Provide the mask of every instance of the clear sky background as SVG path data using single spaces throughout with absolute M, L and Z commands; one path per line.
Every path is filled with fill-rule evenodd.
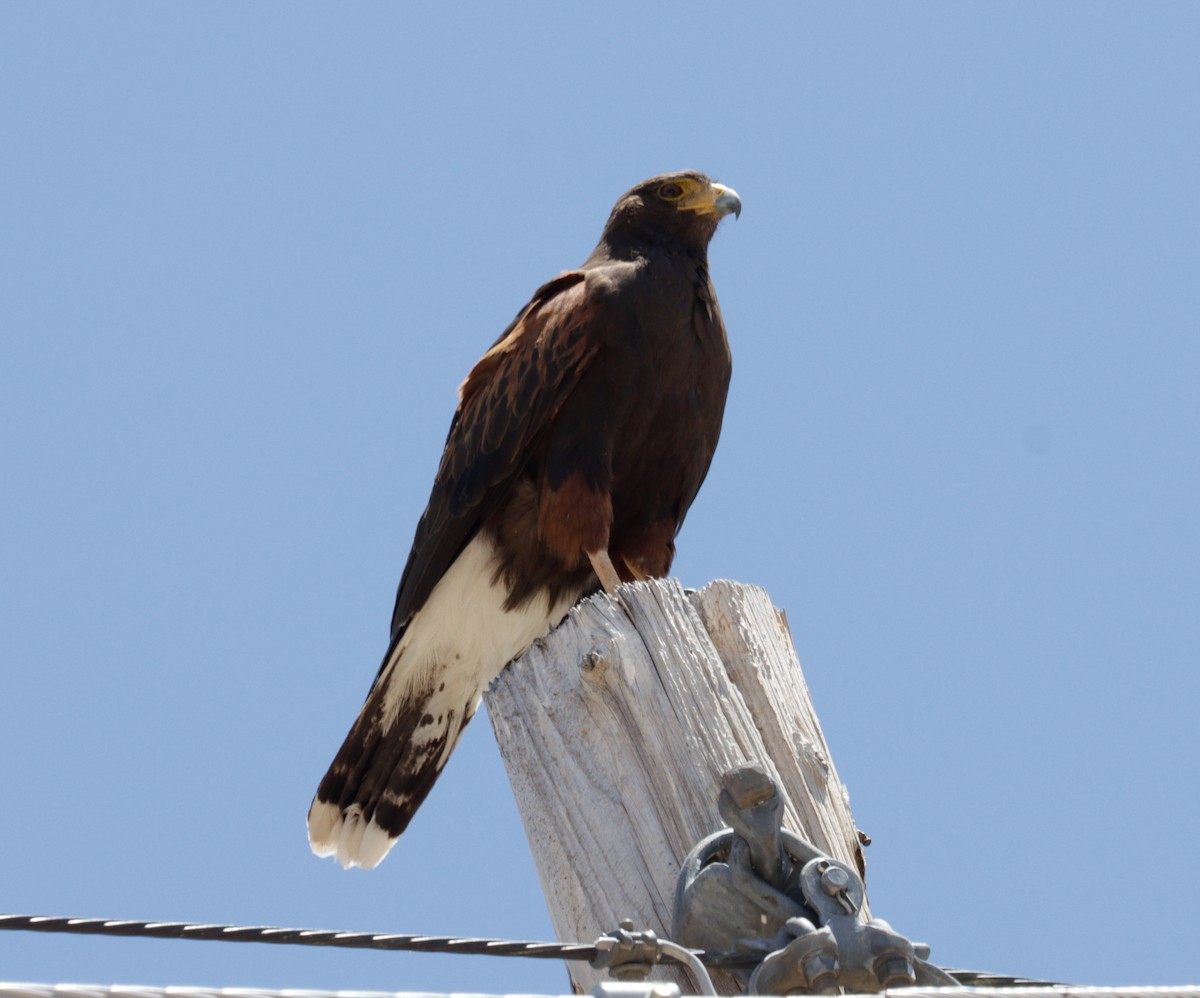
M 461 378 L 539 283 L 587 257 L 618 194 L 656 172 L 696 167 L 739 190 L 746 209 L 717 234 L 710 257 L 736 360 L 724 438 L 680 540 L 677 573 L 691 587 L 722 576 L 763 585 L 784 609 L 859 824 L 872 835 L 868 884 L 876 913 L 953 965 L 1095 984 L 1200 982 L 1194 901 L 1200 884 L 1200 458 L 1200 6 L 1190 3 L 529 5 L 4 3 L 0 18 L 0 911 L 531 938 L 552 932 L 489 724 L 481 715 L 406 837 L 378 871 L 349 873 L 309 855 L 303 821 L 312 792 L 363 699 L 386 641 L 395 585 L 430 484 Z M 561 992 L 567 979 L 557 963 L 0 934 L 2 978 L 205 985 Z

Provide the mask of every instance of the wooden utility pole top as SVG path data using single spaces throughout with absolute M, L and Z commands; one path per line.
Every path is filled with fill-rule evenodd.
M 786 800 L 785 828 L 860 871 L 865 868 L 857 830 L 809 696 L 784 617 L 761 588 L 717 580 L 698 592 L 685 592 L 675 579 L 623 585 L 614 599 L 600 594 L 573 608 L 565 622 L 502 673 L 486 694 L 488 710 L 522 816 L 558 939 L 591 942 L 626 919 L 670 939 L 676 882 L 684 858 L 703 837 L 725 826 L 716 809 L 722 774 L 746 763 L 758 764 L 775 779 Z M 573 989 L 589 991 L 603 975 L 583 965 L 571 966 Z M 687 993 L 691 983 L 662 968 L 652 976 L 677 980 Z M 740 990 L 726 977 L 721 990 Z

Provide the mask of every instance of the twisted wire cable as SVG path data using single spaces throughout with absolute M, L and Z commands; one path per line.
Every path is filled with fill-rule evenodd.
M 354 932 L 330 930 L 218 924 L 78 918 L 9 914 L 0 914 L 0 930 L 139 938 L 185 939 L 312 946 L 321 947 L 552 959 L 593 963 L 599 954 L 596 944 L 547 942 L 424 935 Z M 946 969 L 963 986 L 1012 989 L 1062 987 L 1054 982 L 967 970 Z M 746 966 L 751 957 L 743 953 L 714 953 L 678 948 L 707 967 L 731 969 Z M 691 960 L 664 950 L 661 956 L 686 967 Z
M 597 956 L 595 944 L 561 943 L 360 932 L 254 926 L 75 918 L 0 914 L 0 929 L 90 935 L 266 943 L 363 949 L 528 957 L 542 959 L 590 961 Z

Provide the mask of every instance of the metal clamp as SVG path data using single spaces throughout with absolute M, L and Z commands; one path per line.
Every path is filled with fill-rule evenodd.
M 653 930 L 636 931 L 632 920 L 625 919 L 620 923 L 619 928 L 597 939 L 595 946 L 598 954 L 591 962 L 591 967 L 607 970 L 610 976 L 619 981 L 643 981 L 662 956 L 659 940 Z
M 696 983 L 699 994 L 713 996 L 717 994 L 707 970 L 693 952 L 673 942 L 659 939 L 652 930 L 636 931 L 632 920 L 625 919 L 620 923 L 619 928 L 597 939 L 594 945 L 597 953 L 590 965 L 597 969 L 605 969 L 617 982 L 627 984 L 645 980 L 654 966 L 665 958 L 685 967 L 690 971 Z M 616 998 L 616 992 L 610 988 L 604 993 L 610 998 Z M 655 992 L 654 998 L 664 998 Z
M 929 947 L 910 942 L 881 919 L 868 918 L 864 912 L 864 882 L 854 869 L 820 852 L 814 845 L 782 829 L 783 799 L 773 779 L 759 767 L 747 766 L 725 773 L 718 801 L 719 814 L 731 827 L 704 838 L 687 857 L 678 880 L 672 936 L 685 946 L 747 957 L 743 970 L 735 971 L 751 994 L 836 994 L 841 989 L 861 993 L 914 985 L 954 985 L 954 979 L 926 961 Z

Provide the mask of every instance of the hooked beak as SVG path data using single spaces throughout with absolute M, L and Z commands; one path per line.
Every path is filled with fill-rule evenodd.
M 734 214 L 735 218 L 740 217 L 742 205 L 739 195 L 733 189 L 717 183 L 712 183 L 712 191 L 715 196 L 711 206 L 715 213 L 722 217 L 730 213 Z

